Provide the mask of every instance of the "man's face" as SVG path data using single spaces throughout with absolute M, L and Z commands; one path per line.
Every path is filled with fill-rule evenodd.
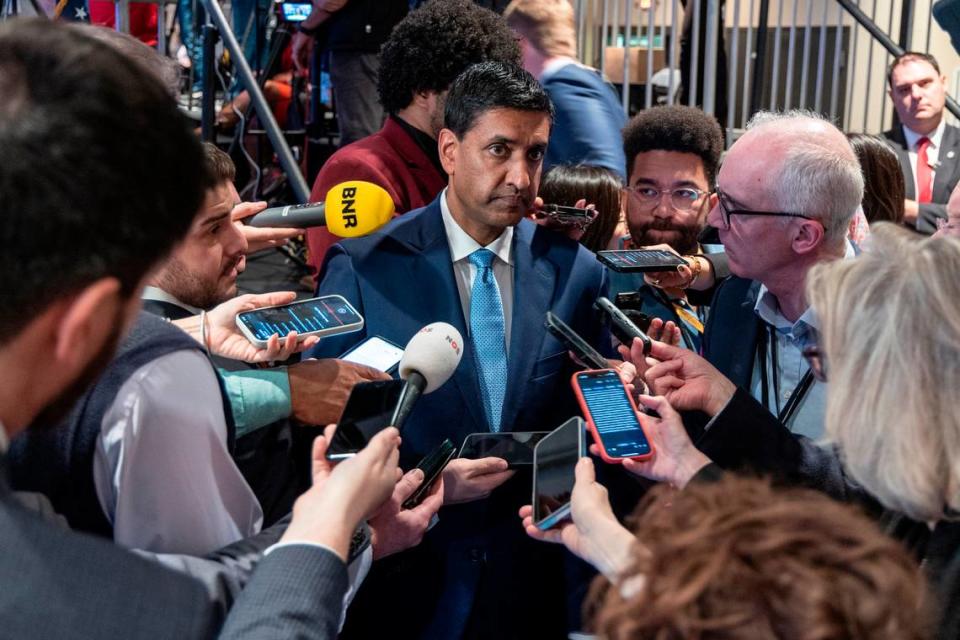
M 731 215 L 729 228 L 724 227 L 719 209 L 719 198 L 723 198 L 727 210 L 777 211 L 779 206 L 770 193 L 774 190 L 768 183 L 771 176 L 778 175 L 784 152 L 778 149 L 766 149 L 761 131 L 753 131 L 746 134 L 731 147 L 719 171 L 717 181 L 717 195 L 711 198 L 711 208 L 706 222 L 717 228 L 729 260 L 731 270 L 736 276 L 763 281 L 767 275 L 794 259 L 791 228 L 799 219 L 742 215 Z
M 550 131 L 549 117 L 545 113 L 496 108 L 481 114 L 460 140 L 448 129 L 442 130 L 439 145 L 444 168 L 449 176 L 448 200 L 453 216 L 464 230 L 482 245 L 495 239 L 506 227 L 516 225 L 531 208 L 539 186 L 543 158 Z
M 243 234 L 230 218 L 231 210 L 241 200 L 231 182 L 225 182 L 207 192 L 203 209 L 194 222 L 187 236 L 174 252 L 158 277 L 159 286 L 182 302 L 203 309 L 210 308 L 236 295 L 236 278 L 245 267 L 245 255 L 247 244 Z
M 935 130 L 941 121 L 946 99 L 946 77 L 939 74 L 928 61 L 916 59 L 909 59 L 895 67 L 891 75 L 891 86 L 889 92 L 900 120 L 906 127 L 918 133 L 928 134 Z
M 695 253 L 697 246 L 697 237 L 704 223 L 709 203 L 707 192 L 709 187 L 702 159 L 697 154 L 658 150 L 639 153 L 633 162 L 628 180 L 629 190 L 626 209 L 627 221 L 633 243 L 639 246 L 668 244 L 681 254 Z M 697 198 L 678 202 L 683 191 L 673 196 L 663 191 L 690 190 L 700 192 Z M 655 191 L 661 192 L 658 199 L 650 201 L 646 200 Z

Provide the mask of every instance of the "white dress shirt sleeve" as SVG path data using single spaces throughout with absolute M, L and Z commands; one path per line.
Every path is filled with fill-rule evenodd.
M 123 385 L 103 418 L 94 461 L 94 478 L 99 500 L 114 528 L 114 540 L 123 546 L 161 553 L 204 554 L 257 533 L 262 525 L 262 511 L 256 498 L 233 461 L 227 447 L 227 429 L 221 393 L 214 368 L 203 354 L 195 351 L 178 351 L 159 358 L 138 369 Z

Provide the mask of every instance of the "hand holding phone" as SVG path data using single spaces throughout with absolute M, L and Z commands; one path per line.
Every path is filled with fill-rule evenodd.
M 599 251 L 596 256 L 600 262 L 617 272 L 646 272 L 677 271 L 679 267 L 688 265 L 684 259 L 671 251 L 656 249 L 632 249 L 630 250 L 621 250 Z
M 599 448 L 600 458 L 609 463 L 620 463 L 624 459 L 645 460 L 653 455 L 653 448 L 638 417 L 636 405 L 616 371 L 611 369 L 582 371 L 573 375 L 571 382 L 594 439 Z
M 443 471 L 444 493 L 444 505 L 464 503 L 486 498 L 490 493 L 509 479 L 515 472 L 508 469 L 508 465 L 505 460 L 494 457 L 488 457 L 475 460 L 460 458 L 451 460 Z
M 548 530 L 570 516 L 570 501 L 575 482 L 575 468 L 580 458 L 586 455 L 585 434 L 586 426 L 580 417 L 573 417 L 540 440 L 534 449 L 533 458 L 533 494 L 532 501 L 534 525 L 541 530 Z
M 326 454 L 328 460 L 340 460 L 352 457 L 362 450 L 375 435 L 387 427 L 405 383 L 400 380 L 388 380 L 360 383 L 354 386 L 345 406 Z
M 604 369 L 610 366 L 606 359 L 571 328 L 551 311 L 546 313 L 545 326 L 552 335 L 556 338 L 582 362 L 586 367 L 594 369 Z
M 541 432 L 506 432 L 494 433 L 486 432 L 469 434 L 465 439 L 460 449 L 459 458 L 478 459 L 493 457 L 506 460 L 510 468 L 533 465 L 533 451 L 536 444 L 551 432 L 543 431 Z
M 342 354 L 339 359 L 371 367 L 390 374 L 395 371 L 403 356 L 404 350 L 400 347 L 379 336 L 371 336 Z
M 272 335 L 276 335 L 282 338 L 293 332 L 297 332 L 299 341 L 311 336 L 321 337 L 357 331 L 363 328 L 364 318 L 340 295 L 330 295 L 271 307 L 265 307 L 240 313 L 236 317 L 237 326 L 250 342 L 263 349 Z
M 595 307 L 605 313 L 611 322 L 611 331 L 620 343 L 628 347 L 632 346 L 634 338 L 639 338 L 643 344 L 643 355 L 649 355 L 652 347 L 651 339 L 616 306 L 608 298 L 600 296 L 595 303 Z
M 424 479 L 413 493 L 402 504 L 402 509 L 412 509 L 420 504 L 440 478 L 443 470 L 450 461 L 456 452 L 456 448 L 450 439 L 445 439 L 440 445 L 424 457 L 417 466 L 424 474 Z

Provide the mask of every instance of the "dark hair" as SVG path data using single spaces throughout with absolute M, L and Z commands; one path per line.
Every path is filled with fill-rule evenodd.
M 469 65 L 489 60 L 520 63 L 520 51 L 516 37 L 500 16 L 467 0 L 435 0 L 415 10 L 397 25 L 381 49 L 378 88 L 381 105 L 389 113 L 394 114 L 410 105 L 416 93 L 422 91 L 443 92 Z
M 452 83 L 445 103 L 444 126 L 460 138 L 473 126 L 477 118 L 487 111 L 500 108 L 548 114 L 552 125 L 554 110 L 549 97 L 536 79 L 519 65 L 500 62 L 485 62 L 471 66 Z
M 939 75 L 941 73 L 939 65 L 935 57 L 927 53 L 912 51 L 907 51 L 897 57 L 891 62 L 887 72 L 888 84 L 892 89 L 892 76 L 895 69 L 902 64 L 909 61 L 923 61 L 929 63 Z
M 233 182 L 236 174 L 236 169 L 235 164 L 230 156 L 215 145 L 215 144 L 208 142 L 204 142 L 203 145 L 205 169 L 216 187 L 225 182 Z
M 87 34 L 89 29 L 41 19 L 19 19 L 0 24 L 0 206 L 3 212 L 0 237 L 0 341 L 12 339 L 37 315 L 57 299 L 105 277 L 119 278 L 125 295 L 131 295 L 145 275 L 188 230 L 208 186 L 200 144 L 155 73 Z
M 905 185 L 903 174 L 896 154 L 884 140 L 876 136 L 856 133 L 847 135 L 852 147 L 858 158 L 865 181 L 862 208 L 869 223 L 880 221 L 890 221 L 898 224 L 902 222 L 904 215 Z
M 545 203 L 572 206 L 582 198 L 595 205 L 598 213 L 596 219 L 589 225 L 579 242 L 594 252 L 606 249 L 613 236 L 615 228 L 620 219 L 622 184 L 617 174 L 607 168 L 585 165 L 558 165 L 551 168 L 542 178 L 538 195 L 543 198 Z
M 647 551 L 623 577 L 645 575 L 644 583 L 627 598 L 601 578 L 595 583 L 589 607 L 597 607 L 594 627 L 599 636 L 613 640 L 648 638 L 710 638 L 714 640 L 745 640 L 757 638 L 846 638 L 852 640 L 914 640 L 930 637 L 931 617 L 924 577 L 905 549 L 882 533 L 875 523 L 857 510 L 812 490 L 796 488 L 774 489 L 769 481 L 730 475 L 717 482 L 690 483 L 682 492 L 660 485 L 646 495 L 634 517 L 634 531 Z
M 639 153 L 657 150 L 696 154 L 701 158 L 709 185 L 713 187 L 724 144 L 723 132 L 716 119 L 697 108 L 675 105 L 654 107 L 642 111 L 628 122 L 623 130 L 624 148 L 626 159 L 626 176 L 630 175 L 636 157 Z

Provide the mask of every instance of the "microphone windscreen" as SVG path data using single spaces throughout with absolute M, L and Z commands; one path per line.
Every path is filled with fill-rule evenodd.
M 394 204 L 388 192 L 378 185 L 363 181 L 348 181 L 333 186 L 327 193 L 324 201 L 325 207 L 327 229 L 334 235 L 347 238 L 363 236 L 373 232 L 391 220 L 395 211 Z
M 425 379 L 427 383 L 424 393 L 430 393 L 444 384 L 453 374 L 462 358 L 463 350 L 463 340 L 458 330 L 450 324 L 437 322 L 423 327 L 407 344 L 399 366 L 400 377 L 405 380 L 412 371 L 419 372 Z

